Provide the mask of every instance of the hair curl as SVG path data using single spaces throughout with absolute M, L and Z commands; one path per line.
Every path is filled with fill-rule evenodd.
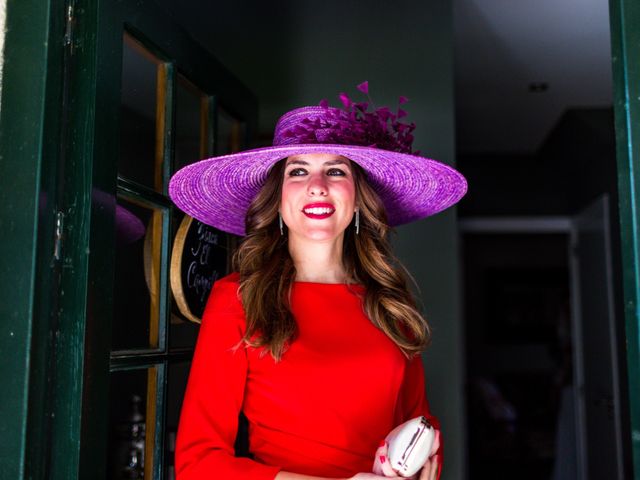
M 289 252 L 286 235 L 281 235 L 278 224 L 278 210 L 280 205 L 285 163 L 283 159 L 272 168 L 263 187 L 250 205 L 246 217 L 246 236 L 234 254 L 233 265 L 240 275 L 240 294 L 246 317 L 246 330 L 242 342 L 253 347 L 264 347 L 278 362 L 297 334 L 297 325 L 290 310 L 290 290 L 295 278 L 296 270 Z M 356 193 L 356 203 L 360 212 L 360 233 L 356 236 L 354 228 L 346 228 L 343 246 L 343 264 L 350 282 L 364 286 L 363 308 L 370 321 L 381 330 L 409 357 L 424 350 L 430 341 L 431 331 L 427 322 L 419 312 L 414 298 L 409 289 L 407 272 L 392 252 L 387 237 L 390 230 L 382 201 L 367 181 L 365 170 L 351 161 Z

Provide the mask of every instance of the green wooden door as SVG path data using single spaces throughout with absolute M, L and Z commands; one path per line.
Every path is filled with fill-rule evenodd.
M 640 184 L 640 3 L 636 0 L 610 0 L 610 8 L 614 86 L 614 104 L 618 167 L 620 212 L 623 265 L 626 335 L 631 431 L 631 440 L 633 463 L 633 479 L 640 480 L 640 278 Z
M 6 392 L 4 436 L 2 478 L 81 478 L 172 478 L 173 444 L 181 400 L 199 325 L 187 320 L 172 296 L 169 277 L 173 239 L 184 216 L 173 207 L 167 195 L 168 180 L 175 170 L 198 159 L 244 148 L 257 123 L 256 97 L 151 0 L 91 0 L 49 1 L 21 0 L 9 4 L 8 25 L 13 35 L 22 34 L 12 67 L 21 65 L 19 55 L 38 53 L 32 69 L 12 70 L 5 83 L 13 97 L 2 103 L 3 153 L 13 159 L 6 166 L 26 175 L 16 182 L 3 170 L 4 201 L 1 226 L 15 233 L 15 242 L 2 254 L 15 273 L 3 270 L 3 318 L 15 318 L 13 325 L 3 324 L 1 349 L 14 352 L 15 360 L 3 366 L 2 379 L 16 377 Z M 31 109 L 20 112 L 16 95 L 32 96 Z M 21 91 L 19 74 L 32 76 L 23 85 L 36 90 Z M 13 122 L 9 115 L 24 114 L 24 122 Z M 220 240 L 221 250 L 234 239 Z M 25 162 L 25 148 L 33 162 Z
M 62 253 L 59 248 L 62 219 L 59 213 L 61 187 L 56 180 L 62 176 L 61 126 L 65 118 L 62 99 L 63 67 L 64 1 L 10 0 L 6 4 L 6 27 L 0 34 L 4 36 L 2 91 L 0 118 L 0 256 L 0 353 L 4 359 L 0 364 L 0 412 L 3 420 L 0 424 L 0 477 L 13 479 L 32 478 L 45 478 L 49 465 L 48 445 L 55 420 L 50 392 L 55 381 L 53 366 L 58 363 L 54 354 L 53 342 L 66 340 L 59 336 L 57 310 L 64 307 L 58 303 L 58 281 L 62 268 Z
M 239 82 L 160 10 L 152 1 L 99 2 L 94 54 L 85 58 L 95 62 L 95 128 L 93 134 L 93 182 L 91 186 L 92 217 L 89 238 L 89 258 L 85 340 L 84 374 L 81 426 L 82 433 L 79 456 L 81 477 L 132 478 L 173 478 L 173 449 L 178 418 L 198 325 L 185 319 L 171 294 L 169 278 L 172 244 L 183 215 L 173 208 L 167 196 L 168 180 L 176 169 L 204 157 L 242 148 L 256 121 L 256 100 Z M 83 72 L 81 60 L 73 69 L 74 79 Z

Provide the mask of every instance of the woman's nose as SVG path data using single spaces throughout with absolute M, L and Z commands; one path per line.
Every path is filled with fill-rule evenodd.
M 323 175 L 315 175 L 309 180 L 308 189 L 308 194 L 312 196 L 326 196 L 328 190 L 326 181 Z

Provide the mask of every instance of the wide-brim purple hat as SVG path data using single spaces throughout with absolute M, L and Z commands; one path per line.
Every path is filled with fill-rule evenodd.
M 344 156 L 364 169 L 368 182 L 378 194 L 385 206 L 389 224 L 395 226 L 411 222 L 440 212 L 454 204 L 466 193 L 467 183 L 462 174 L 446 164 L 411 153 L 412 131 L 415 126 L 400 123 L 404 112 L 400 109 L 396 115 L 384 108 L 367 113 L 367 104 L 353 104 L 349 101 L 342 110 L 325 105 L 299 108 L 284 114 L 277 123 L 272 146 L 202 160 L 181 169 L 172 178 L 169 185 L 169 195 L 178 207 L 199 221 L 237 235 L 245 235 L 245 216 L 250 204 L 264 184 L 270 170 L 276 162 L 292 155 L 316 153 L 328 153 Z

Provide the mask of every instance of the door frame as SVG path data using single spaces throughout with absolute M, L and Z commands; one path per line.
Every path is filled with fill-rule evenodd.
M 56 287 L 61 261 L 56 241 L 56 212 L 59 200 L 57 179 L 61 153 L 60 143 L 62 110 L 63 48 L 65 4 L 62 0 L 4 0 L 2 5 L 6 10 L 4 37 L 2 92 L 0 104 L 0 235 L 2 239 L 0 253 L 0 348 L 4 358 L 0 365 L 0 374 L 3 384 L 0 395 L 3 419 L 0 446 L 3 474 L 8 478 L 45 478 L 50 458 L 47 454 L 52 427 L 52 405 L 47 394 L 54 379 L 53 366 L 56 362 L 53 345 L 57 329 L 56 304 Z
M 640 480 L 640 310 L 640 204 L 640 177 L 638 173 L 640 169 L 640 4 L 635 0 L 610 0 L 610 16 L 616 144 L 616 151 L 618 174 L 618 192 L 621 236 L 622 266 L 627 354 L 631 441 L 634 480 Z

